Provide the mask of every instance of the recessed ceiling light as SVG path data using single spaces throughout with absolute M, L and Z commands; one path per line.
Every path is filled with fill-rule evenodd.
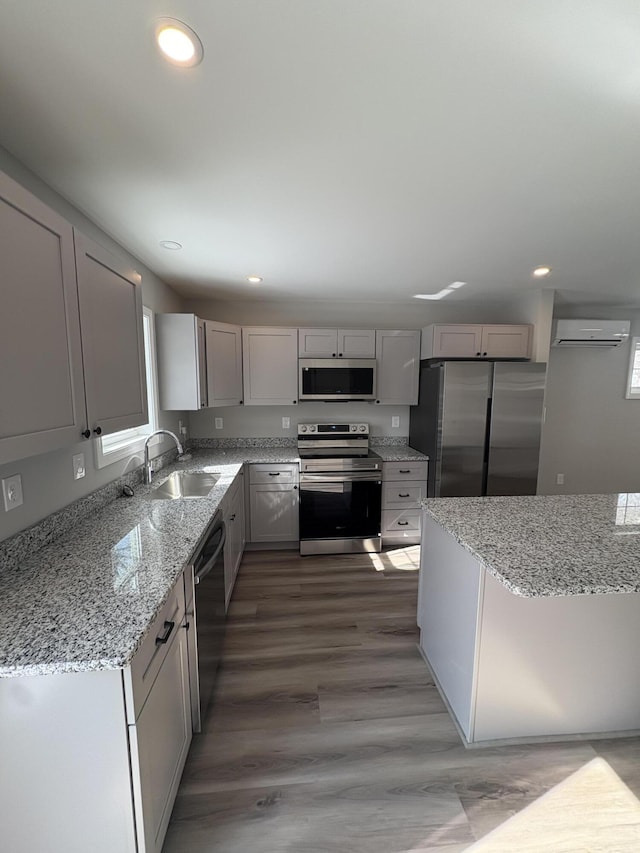
M 202 61 L 204 51 L 202 44 L 198 36 L 189 26 L 178 20 L 170 18 L 162 18 L 157 21 L 155 33 L 157 43 L 165 58 L 173 64 L 183 67 L 193 67 Z
M 257 284 L 262 282 L 263 281 L 262 277 L 253 275 L 252 276 L 248 276 L 247 279 L 250 283 L 253 283 Z
M 160 246 L 165 249 L 174 251 L 182 249 L 182 244 L 178 242 L 169 240 L 160 241 Z
M 532 271 L 532 275 L 536 277 L 544 277 L 550 274 L 551 270 L 550 266 L 539 266 Z

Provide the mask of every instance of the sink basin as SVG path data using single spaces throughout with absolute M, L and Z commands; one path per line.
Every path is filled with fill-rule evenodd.
M 174 472 L 163 483 L 152 489 L 148 496 L 151 499 L 178 499 L 206 497 L 220 478 L 219 474 L 205 473 Z

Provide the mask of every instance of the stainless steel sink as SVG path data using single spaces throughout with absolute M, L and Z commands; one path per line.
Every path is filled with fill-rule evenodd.
M 148 499 L 178 499 L 206 497 L 220 478 L 219 474 L 202 472 L 198 473 L 182 472 L 174 472 L 164 482 L 152 489 L 148 495 Z

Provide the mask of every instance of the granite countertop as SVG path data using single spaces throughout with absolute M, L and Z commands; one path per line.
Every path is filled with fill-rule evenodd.
M 640 494 L 574 495 L 426 499 L 423 503 L 424 510 L 442 526 L 495 577 L 514 594 L 527 597 L 640 592 Z
M 243 463 L 299 462 L 296 447 L 269 447 L 193 450 L 189 459 L 175 463 L 157 472 L 151 486 L 137 486 L 133 497 L 119 497 L 104 508 L 82 519 L 64 536 L 0 572 L 0 678 L 5 677 L 120 668 L 128 665 L 145 635 Z M 147 500 L 146 495 L 176 470 L 191 471 L 209 470 L 220 474 L 220 479 L 207 497 L 194 500 Z M 425 457 L 405 446 L 376 447 L 383 461 L 411 460 Z

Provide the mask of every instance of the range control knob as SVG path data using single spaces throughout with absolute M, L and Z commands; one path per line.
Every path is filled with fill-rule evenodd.
M 357 425 L 353 424 L 351 425 L 350 426 L 350 431 L 352 432 L 356 432 L 357 430 Z
M 299 430 L 303 433 L 307 431 L 307 426 L 305 425 L 300 425 Z
M 359 431 L 362 432 L 366 432 L 367 429 L 365 425 L 364 424 L 359 426 Z
M 312 432 L 315 432 L 316 430 L 316 425 L 314 424 L 309 426 L 309 430 Z

